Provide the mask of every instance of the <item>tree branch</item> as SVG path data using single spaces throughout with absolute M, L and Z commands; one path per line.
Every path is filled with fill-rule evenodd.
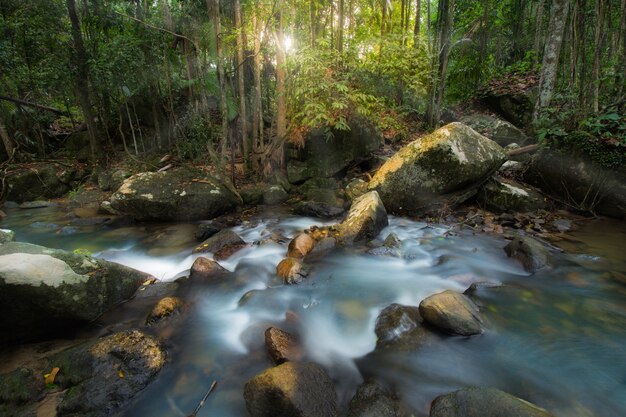
M 0 100 L 3 100 L 15 103 L 20 105 L 37 108 L 38 109 L 52 112 L 58 114 L 64 115 L 68 115 L 70 114 L 66 111 L 43 105 L 38 104 L 18 99 L 0 95 Z

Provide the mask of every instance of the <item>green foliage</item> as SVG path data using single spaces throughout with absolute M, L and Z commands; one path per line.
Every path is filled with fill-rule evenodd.
M 219 137 L 220 129 L 219 125 L 216 126 L 209 118 L 196 114 L 189 114 L 187 118 L 182 121 L 182 129 L 183 133 L 181 138 L 176 145 L 179 157 L 195 161 L 204 159 L 207 160 L 207 147 L 215 140 Z
M 85 248 L 76 248 L 78 249 L 74 249 L 73 252 L 75 254 L 86 256 L 91 256 L 92 254 L 93 253 L 89 250 Z

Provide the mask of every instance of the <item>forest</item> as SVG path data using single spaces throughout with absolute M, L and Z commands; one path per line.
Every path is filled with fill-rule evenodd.
M 626 415 L 624 343 L 626 335 L 626 0 L 0 0 L 0 417 L 276 417 L 613 417 Z

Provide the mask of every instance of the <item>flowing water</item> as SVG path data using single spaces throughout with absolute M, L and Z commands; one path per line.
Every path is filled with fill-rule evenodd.
M 402 258 L 375 256 L 364 252 L 340 250 L 315 261 L 309 279 L 297 286 L 284 286 L 274 274 L 276 264 L 286 255 L 286 244 L 265 241 L 273 233 L 289 238 L 308 226 L 324 224 L 318 220 L 291 216 L 278 212 L 259 213 L 233 229 L 248 243 L 255 243 L 221 264 L 235 274 L 228 283 L 217 285 L 195 295 L 195 305 L 190 318 L 181 322 L 167 344 L 170 364 L 122 415 L 137 417 L 187 416 L 195 407 L 214 379 L 219 385 L 198 416 L 246 416 L 242 385 L 250 378 L 271 365 L 263 347 L 263 331 L 272 324 L 299 334 L 308 358 L 323 365 L 336 382 L 339 399 L 344 409 L 365 374 L 392 385 L 416 416 L 427 415 L 430 402 L 435 396 L 468 386 L 489 386 L 499 388 L 546 408 L 559 417 L 626 416 L 626 281 L 626 260 L 624 254 L 626 228 L 623 222 L 589 221 L 559 245 L 566 251 L 555 255 L 554 267 L 531 276 L 501 250 L 507 242 L 497 236 L 451 231 L 447 226 L 430 224 L 394 217 L 378 239 L 395 232 L 402 241 Z M 9 216 L 0 226 L 14 230 L 18 240 L 69 250 L 86 250 L 98 256 L 142 270 L 166 281 L 185 275 L 195 258 L 193 233 L 197 225 L 183 224 L 127 226 L 114 228 L 100 225 L 72 226 L 63 210 L 52 207 L 34 210 L 9 209 Z M 445 337 L 412 353 L 385 352 L 372 354 L 376 341 L 373 327 L 378 313 L 392 302 L 416 306 L 426 296 L 448 289 L 463 291 L 472 283 L 485 281 L 506 284 L 498 288 L 480 287 L 476 296 L 488 326 L 484 334 L 472 337 Z

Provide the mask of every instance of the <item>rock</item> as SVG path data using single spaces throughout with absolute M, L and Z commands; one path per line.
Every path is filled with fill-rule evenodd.
M 151 311 L 146 320 L 146 325 L 152 325 L 162 321 L 172 316 L 180 313 L 184 307 L 184 303 L 183 300 L 177 297 L 165 297 L 158 301 Z
M 320 239 L 312 250 L 311 255 L 321 256 L 333 250 L 337 245 L 337 240 L 333 237 L 325 237 Z
M 526 271 L 532 273 L 549 265 L 549 260 L 550 258 L 548 249 L 538 241 L 532 238 L 525 236 L 517 236 L 503 248 L 508 257 L 516 259 L 521 262 Z
M 542 195 L 529 187 L 512 180 L 504 179 L 498 176 L 494 176 L 481 186 L 478 192 L 477 201 L 488 209 L 497 212 L 527 212 L 545 208 L 546 206 Z
M 307 137 L 304 142 L 304 148 L 294 144 L 287 147 L 287 174 L 289 182 L 293 184 L 299 184 L 311 178 L 330 178 L 344 171 L 351 163 L 365 158 L 372 152 L 378 149 L 383 143 L 383 137 L 370 122 L 354 117 L 347 121 L 351 130 L 332 130 L 332 138 L 328 139 L 326 129 L 315 129 Z
M 517 161 L 509 160 L 504 163 L 498 170 L 498 173 L 507 177 L 521 177 L 524 172 L 526 168 L 525 164 Z
M 388 225 L 388 219 L 385 207 L 376 191 L 371 191 L 354 200 L 346 218 L 338 227 L 340 239 L 343 243 L 349 244 L 375 238 L 380 232 L 384 228 Z
M 375 326 L 375 333 L 377 337 L 376 349 L 384 349 L 391 348 L 395 350 L 408 351 L 413 350 L 423 345 L 430 337 L 427 330 L 422 325 L 423 320 L 419 312 L 418 307 L 406 306 L 394 303 L 382 310 L 377 318 Z
M 10 242 L 15 241 L 15 232 L 5 229 L 0 229 L 0 244 L 2 244 Z
M 360 385 L 355 395 L 350 402 L 347 417 L 395 417 L 399 416 L 399 404 L 398 399 L 394 395 L 383 388 L 377 383 L 373 381 L 366 381 Z
M 245 205 L 258 205 L 263 204 L 264 188 L 259 186 L 250 186 L 239 190 L 239 192 Z
M 111 197 L 111 207 L 118 212 L 128 215 L 139 221 L 148 221 L 197 220 L 213 218 L 234 208 L 240 203 L 237 196 L 217 180 L 196 169 L 182 167 L 162 172 L 148 172 L 136 174 L 125 180 L 119 188 Z
M 111 205 L 110 201 L 102 201 L 99 206 L 99 212 L 105 214 L 114 215 L 118 215 L 119 213 L 112 208 Z
M 301 261 L 295 258 L 284 258 L 277 266 L 276 272 L 278 276 L 282 278 L 286 284 L 296 284 L 301 282 L 305 279 L 308 274 Z
M 121 169 L 113 169 L 115 170 L 103 171 L 98 174 L 97 181 L 99 187 L 102 191 L 117 190 L 121 186 L 124 181 L 132 175 L 131 173 L 125 170 Z
M 78 254 L 24 243 L 11 242 L 0 245 L 0 317 L 11 317 L 11 320 L 0 320 L 0 334 L 4 343 L 24 342 L 59 335 L 94 320 L 110 308 L 130 298 L 149 275 L 115 263 Z
M 204 257 L 198 257 L 194 262 L 190 270 L 190 280 L 209 280 L 218 277 L 222 274 L 229 272 L 218 263 L 214 261 Z
M 214 254 L 214 259 L 218 261 L 225 260 L 229 258 L 237 252 L 249 246 L 245 243 L 237 243 L 235 244 L 230 244 L 225 246 L 221 248 L 216 252 Z
M 487 114 L 474 113 L 461 118 L 460 122 L 470 127 L 479 133 L 504 147 L 512 143 L 523 144 L 528 140 L 527 136 L 519 129 L 512 124 L 508 122 Z
M 432 403 L 429 417 L 501 417 L 505 416 L 510 417 L 554 417 L 550 413 L 528 402 L 496 389 L 492 388 L 465 388 L 448 394 L 437 397 Z
M 361 196 L 367 192 L 368 183 L 363 180 L 359 179 L 354 179 L 347 184 L 346 188 L 345 186 L 345 191 L 347 196 L 351 201 Z
M 572 223 L 570 220 L 566 219 L 557 219 L 552 222 L 551 225 L 561 233 L 569 231 L 572 229 Z
M 206 240 L 200 245 L 193 249 L 193 253 L 209 253 L 207 252 L 215 253 L 226 246 L 246 244 L 234 231 L 228 230 L 222 230 Z
M 279 365 L 287 361 L 297 361 L 301 359 L 303 355 L 296 338 L 290 334 L 282 330 L 270 326 L 264 333 L 265 339 L 265 345 L 270 357 L 275 364 Z
M 4 417 L 15 417 L 36 416 L 35 403 L 41 399 L 45 394 L 44 379 L 39 375 L 35 375 L 32 370 L 24 368 L 19 368 L 9 373 L 0 375 L 0 414 Z
M 165 364 L 166 354 L 156 339 L 141 332 L 134 330 L 116 333 L 89 344 L 70 349 L 50 358 L 51 365 L 61 368 L 57 380 L 63 389 L 69 389 L 57 409 L 57 417 L 71 416 L 100 417 L 113 415 L 129 402 L 133 397 L 153 380 Z
M 227 227 L 223 224 L 219 222 L 213 221 L 210 223 L 203 223 L 199 225 L 195 234 L 195 239 L 201 242 L 213 236 L 219 232 Z
M 445 332 L 457 335 L 468 336 L 482 333 L 482 320 L 477 306 L 466 295 L 449 290 L 429 296 L 420 303 L 419 307 L 419 311 L 425 322 L 434 327 Z
M 343 208 L 334 205 L 321 202 L 311 201 L 305 201 L 297 204 L 294 208 L 294 213 L 302 216 L 322 218 L 334 218 L 340 216 L 344 212 Z
M 524 180 L 546 192 L 546 193 L 580 209 L 620 219 L 626 219 L 626 175 L 623 169 L 608 170 L 570 152 L 542 149 L 533 156 L 524 175 Z
M 263 196 L 263 204 L 268 205 L 276 205 L 280 204 L 284 202 L 288 199 L 288 195 L 286 191 L 279 185 L 273 185 L 264 191 Z
M 368 253 L 373 255 L 380 256 L 384 256 L 401 257 L 401 252 L 400 250 L 401 246 L 401 242 L 395 233 L 390 233 L 387 237 L 383 243 L 382 246 L 376 247 L 368 251 Z
M 308 253 L 312 251 L 314 247 L 316 242 L 312 237 L 305 233 L 300 233 L 289 243 L 287 256 L 293 258 L 304 258 Z
M 393 212 L 417 215 L 453 207 L 474 195 L 478 187 L 495 172 L 506 159 L 506 155 L 499 145 L 468 127 L 460 123 L 452 123 L 403 147 L 380 168 L 368 185 L 368 189 L 377 190 L 387 209 Z
M 6 178 L 8 189 L 7 199 L 13 201 L 20 203 L 45 198 L 57 198 L 63 196 L 71 189 L 59 179 L 57 169 L 51 165 L 39 165 L 36 167 L 9 173 Z
M 287 362 L 257 375 L 246 383 L 244 389 L 244 397 L 249 415 L 253 417 L 316 417 L 320 416 L 329 417 L 337 416 L 337 400 L 333 382 L 323 369 L 318 365 L 311 363 L 303 363 Z
M 54 203 L 48 201 L 42 200 L 37 200 L 33 201 L 28 201 L 21 204 L 19 206 L 20 209 L 30 209 L 43 208 L 47 207 L 54 206 Z

